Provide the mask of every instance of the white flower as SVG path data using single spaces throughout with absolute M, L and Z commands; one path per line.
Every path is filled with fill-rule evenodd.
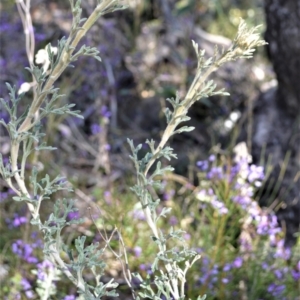
M 50 63 L 50 61 L 47 50 L 48 46 L 48 45 L 44 48 L 46 49 L 40 49 L 35 56 L 35 60 L 36 64 L 42 64 L 44 72 L 45 72 L 48 70 Z M 59 48 L 50 46 L 50 50 L 55 56 L 57 53 L 58 49 Z
M 233 150 L 235 154 L 235 162 L 238 162 L 236 163 L 243 161 L 247 161 L 245 162 L 250 163 L 252 162 L 252 158 L 251 154 L 249 154 L 246 143 L 244 142 L 240 142 L 235 146 Z M 248 164 L 247 167 L 248 169 Z
M 22 83 L 18 91 L 18 95 L 23 94 L 21 93 L 25 93 L 29 91 L 31 87 L 31 84 L 27 82 L 23 82 L 25 83 Z
M 234 111 L 230 113 L 229 119 L 233 122 L 237 122 L 241 116 L 241 113 L 238 111 Z

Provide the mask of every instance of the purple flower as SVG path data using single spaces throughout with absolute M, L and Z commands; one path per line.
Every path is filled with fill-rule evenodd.
M 34 294 L 32 290 L 27 290 L 29 291 L 25 291 L 25 296 L 26 294 L 27 299 L 31 299 L 34 298 Z
M 213 269 L 212 267 L 211 274 L 214 275 L 218 275 L 219 271 L 217 270 L 219 269 L 217 264 L 214 264 Z
M 18 227 L 27 222 L 27 218 L 23 216 L 19 216 L 18 214 L 14 214 L 14 218 L 12 223 L 14 227 Z
M 257 233 L 260 235 L 265 235 L 274 236 L 279 232 L 281 231 L 280 227 L 278 225 L 277 216 L 276 218 L 275 214 L 261 214 L 263 215 L 256 216 L 255 219 L 257 222 Z
M 230 182 L 231 181 L 236 177 L 240 170 L 240 166 L 239 164 L 235 164 L 235 165 L 231 167 L 230 172 L 230 180 L 231 178 Z
M 21 285 L 23 289 L 25 292 L 27 299 L 30 299 L 34 297 L 34 293 L 33 293 L 31 284 L 30 283 L 27 279 L 23 278 L 21 280 Z
M 300 280 L 300 262 L 299 260 L 296 266 L 291 272 L 291 274 L 294 280 L 296 281 Z
M 67 219 L 68 221 L 76 219 L 74 220 L 77 220 L 79 219 L 79 213 L 78 211 L 74 211 L 69 213 L 68 212 Z
M 285 285 L 278 285 L 273 283 L 269 285 L 267 291 L 268 289 L 268 292 L 272 294 L 272 296 L 276 297 L 281 296 L 282 296 L 283 293 L 285 289 Z
M 276 278 L 280 280 L 281 279 L 283 278 L 283 274 L 282 270 L 276 269 L 275 271 L 274 269 L 274 274 Z
M 153 273 L 151 267 L 151 265 L 149 264 L 142 264 L 138 267 L 142 270 L 145 271 L 149 274 L 152 274 Z
M 36 257 L 32 256 L 33 248 L 31 245 L 27 244 L 25 244 L 22 240 L 18 240 L 12 244 L 12 249 L 13 253 L 17 254 L 19 257 L 23 259 L 29 263 L 37 263 L 38 261 L 38 259 Z
M 242 251 L 249 252 L 253 251 L 252 250 L 252 245 L 250 241 L 248 241 L 250 240 L 242 237 L 240 239 L 240 243 Z
M 102 106 L 101 109 L 101 116 L 108 119 L 111 117 L 111 113 L 108 109 L 107 106 Z
M 110 144 L 106 144 L 105 143 L 104 148 L 106 151 L 110 151 L 111 149 L 111 148 Z
M 227 214 L 228 212 L 228 208 L 224 205 L 225 204 L 217 200 L 213 199 L 212 201 L 211 199 L 211 203 L 214 208 L 220 213 L 218 214 L 224 215 L 222 214 Z
M 22 278 L 21 280 L 21 284 L 24 290 L 28 290 L 32 288 L 32 287 L 30 283 L 26 278 Z
M 47 279 L 49 270 L 53 270 L 54 269 L 54 265 L 49 261 L 48 260 L 44 260 L 44 261 L 38 264 L 37 265 L 38 270 L 37 275 L 38 279 L 42 281 L 45 281 Z
M 250 197 L 241 195 L 237 195 L 232 198 L 232 201 L 240 205 L 243 210 L 247 209 L 249 205 L 250 205 L 252 201 Z
M 73 295 L 68 295 L 64 297 L 63 300 L 74 300 L 77 298 Z
M 169 189 L 171 190 L 166 191 L 163 196 L 163 199 L 166 201 L 171 200 L 175 193 L 174 189 Z
M 207 174 L 207 178 L 210 179 L 222 179 L 223 177 L 223 171 L 221 167 L 212 167 L 210 171 Z
M 99 124 L 94 123 L 94 124 L 91 125 L 91 131 L 93 135 L 95 135 L 101 132 L 102 129 L 101 128 Z
M 228 278 L 222 278 L 222 283 L 226 284 L 230 281 L 229 280 Z
M 178 224 L 178 221 L 176 217 L 175 216 L 171 216 L 169 222 L 169 224 L 172 226 L 176 226 L 174 225 Z
M 275 258 L 281 258 L 285 260 L 288 260 L 291 256 L 291 249 L 284 246 L 284 241 L 283 239 L 278 241 L 276 247 L 276 251 L 274 255 Z
M 8 193 L 6 192 L 0 192 L 0 202 L 2 202 L 8 198 Z
M 190 240 L 191 239 L 191 235 L 188 233 L 184 233 L 184 235 L 183 236 L 185 240 Z
M 214 154 L 211 154 L 208 159 L 210 162 L 211 162 L 215 161 L 216 157 Z
M 145 220 L 145 215 L 142 209 L 137 209 L 132 212 L 132 217 L 135 219 L 143 221 Z
M 257 181 L 262 181 L 264 178 L 264 168 L 261 166 L 251 165 L 249 168 L 248 181 L 251 183 Z
M 196 164 L 198 168 L 202 171 L 204 171 L 208 170 L 208 165 L 209 167 L 208 161 L 204 160 L 205 161 L 198 161 Z
M 261 212 L 261 211 L 257 203 L 258 202 L 252 201 L 250 205 L 250 207 L 248 207 L 248 214 L 253 218 L 255 219 Z
M 136 257 L 140 257 L 142 252 L 142 248 L 138 246 L 135 246 L 133 249 L 134 254 Z
M 108 191 L 106 191 L 103 193 L 104 199 L 106 203 L 106 204 L 111 205 L 113 201 L 113 198 L 110 191 L 106 190 Z
M 43 248 L 44 245 L 41 239 L 38 238 L 38 233 L 36 232 L 32 232 L 31 237 L 33 241 L 31 245 L 32 245 L 33 248 Z
M 228 263 L 224 265 L 226 266 L 223 267 L 223 271 L 226 272 L 230 271 L 231 269 L 231 265 L 232 264 Z
M 240 257 L 238 257 L 233 261 L 232 266 L 235 268 L 240 268 L 243 264 L 243 259 Z

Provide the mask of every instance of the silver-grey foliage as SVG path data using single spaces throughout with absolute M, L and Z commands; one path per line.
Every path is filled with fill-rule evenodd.
M 27 158 L 34 151 L 56 149 L 43 143 L 45 134 L 41 132 L 41 120 L 51 114 L 68 114 L 80 117 L 80 112 L 72 110 L 74 104 L 60 105 L 58 100 L 64 95 L 59 94 L 59 89 L 54 87 L 55 82 L 66 68 L 79 57 L 85 55 L 91 56 L 100 61 L 98 49 L 84 45 L 76 51 L 78 43 L 99 17 L 105 13 L 125 8 L 118 0 L 98 0 L 98 4 L 90 16 L 86 19 L 81 18 L 80 0 L 70 0 L 73 19 L 70 35 L 58 42 L 56 55 L 49 44 L 46 49 L 49 61 L 47 66 L 38 67 L 32 63 L 28 70 L 32 75 L 34 83 L 33 99 L 30 106 L 19 116 L 17 112 L 18 105 L 23 98 L 23 94 L 18 95 L 16 88 L 7 84 L 10 102 L 1 99 L 1 105 L 9 113 L 10 119 L 8 123 L 1 119 L 0 122 L 9 133 L 11 144 L 10 160 L 5 164 L 0 154 L 0 174 L 15 193 L 14 200 L 26 202 L 32 217 L 31 224 L 36 225 L 44 236 L 44 255 L 77 286 L 79 292 L 87 300 L 100 299 L 104 296 L 116 296 L 116 284 L 112 280 L 105 284 L 98 279 L 104 273 L 105 263 L 101 258 L 104 249 L 100 249 L 98 244 L 85 245 L 86 236 L 77 238 L 75 242 L 76 254 L 65 245 L 61 237 L 63 228 L 72 224 L 81 222 L 81 220 L 67 220 L 67 215 L 75 211 L 74 202 L 64 199 L 54 204 L 53 212 L 44 223 L 40 218 L 40 209 L 42 201 L 49 199 L 52 194 L 60 190 L 72 191 L 65 184 L 64 178 L 58 177 L 52 179 L 46 174 L 42 179 L 37 168 L 33 168 L 30 175 L 25 169 Z M 237 35 L 229 49 L 220 51 L 216 46 L 214 58 L 205 59 L 205 50 L 199 50 L 197 43 L 193 42 L 198 62 L 196 75 L 185 97 L 181 98 L 178 93 L 175 99 L 166 99 L 172 106 L 172 110 L 168 108 L 165 111 L 167 126 L 158 145 L 152 140 L 146 140 L 150 151 L 140 159 L 138 153 L 143 145 L 134 146 L 133 141 L 128 140 L 132 153 L 130 157 L 135 165 L 137 182 L 132 189 L 138 197 L 152 233 L 152 240 L 157 246 L 157 253 L 151 268 L 154 276 L 149 275 L 143 279 L 138 273 L 132 274 L 140 280 L 141 291 L 132 295 L 137 299 L 159 299 L 163 296 L 167 299 L 185 299 L 185 290 L 186 274 L 189 269 L 200 256 L 193 250 L 187 248 L 182 237 L 183 231 L 171 228 L 167 233 L 160 230 L 158 224 L 159 218 L 164 217 L 170 212 L 171 208 L 163 208 L 159 214 L 156 209 L 161 200 L 154 198 L 149 188 L 158 188 L 162 186 L 159 179 L 167 172 L 173 172 L 172 166 L 162 167 L 161 159 L 170 160 L 177 157 L 172 148 L 166 145 L 172 135 L 195 129 L 188 126 L 178 127 L 181 123 L 190 120 L 187 114 L 190 107 L 201 98 L 218 94 L 229 95 L 222 90 L 217 90 L 213 80 L 207 81 L 208 76 L 226 62 L 240 58 L 248 58 L 252 56 L 255 47 L 265 45 L 264 41 L 260 40 L 256 28 L 248 29 L 244 21 L 241 21 Z M 95 276 L 95 282 L 93 286 L 84 281 L 83 275 L 84 269 L 89 269 Z M 180 241 L 182 248 L 168 247 L 171 239 Z M 67 263 L 62 255 L 63 251 L 68 256 Z M 49 290 L 43 300 L 51 294 Z M 199 295 L 198 300 L 205 299 Z M 40 293 L 44 290 L 40 286 Z M 152 166 L 153 172 L 149 172 Z

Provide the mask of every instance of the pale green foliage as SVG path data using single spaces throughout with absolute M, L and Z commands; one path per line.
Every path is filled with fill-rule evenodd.
M 75 244 L 76 254 L 62 242 L 61 233 L 64 227 L 81 222 L 81 220 L 67 221 L 67 215 L 75 211 L 74 202 L 64 199 L 55 203 L 53 212 L 46 221 L 42 222 L 39 213 L 42 201 L 49 199 L 52 194 L 60 190 L 72 191 L 64 183 L 63 178 L 57 177 L 51 180 L 48 174 L 41 178 L 37 169 L 33 168 L 30 176 L 25 169 L 25 164 L 30 154 L 35 151 L 56 149 L 43 143 L 44 133 L 41 133 L 41 120 L 51 114 L 69 114 L 80 118 L 79 111 L 72 111 L 73 104 L 59 105 L 59 100 L 63 95 L 59 94 L 59 89 L 54 87 L 55 82 L 66 68 L 79 57 L 84 55 L 91 56 L 100 61 L 98 49 L 83 45 L 76 53 L 76 47 L 81 39 L 91 27 L 100 15 L 123 8 L 118 0 L 99 0 L 97 6 L 89 18 L 81 19 L 81 13 L 80 0 L 76 1 L 70 0 L 73 19 L 70 35 L 67 39 L 63 38 L 58 42 L 56 55 L 51 49 L 51 45 L 47 46 L 49 66 L 38 67 L 33 65 L 28 69 L 32 75 L 34 82 L 34 95 L 31 104 L 20 117 L 17 113 L 18 106 L 24 94 L 18 95 L 15 87 L 8 86 L 10 101 L 9 105 L 1 98 L 1 104 L 8 112 L 10 116 L 9 124 L 0 119 L 1 124 L 7 129 L 11 142 L 10 162 L 5 165 L 0 154 L 0 173 L 10 188 L 14 190 L 17 195 L 12 198 L 16 201 L 25 201 L 32 216 L 31 223 L 37 226 L 44 236 L 44 255 L 77 286 L 79 292 L 86 300 L 100 299 L 104 296 L 116 296 L 116 290 L 117 284 L 112 280 L 104 285 L 99 279 L 104 272 L 105 262 L 100 258 L 105 249 L 100 249 L 98 244 L 85 245 L 86 236 L 76 238 Z M 135 166 L 137 178 L 137 183 L 132 189 L 140 201 L 148 224 L 152 232 L 152 240 L 157 246 L 157 253 L 152 266 L 153 278 L 149 276 L 144 279 L 138 274 L 134 274 L 141 282 L 142 290 L 137 297 L 133 292 L 134 298 L 161 299 L 162 294 L 167 299 L 185 299 L 185 289 L 186 274 L 189 269 L 200 256 L 193 250 L 186 247 L 182 236 L 184 232 L 170 228 L 169 232 L 163 232 L 159 229 L 158 222 L 161 217 L 165 217 L 170 212 L 170 208 L 163 208 L 160 213 L 156 211 L 161 199 L 153 198 L 150 188 L 161 188 L 160 178 L 167 172 L 172 172 L 173 168 L 169 166 L 162 167 L 161 159 L 165 158 L 169 161 L 177 157 L 172 148 L 165 145 L 172 135 L 193 130 L 193 127 L 186 126 L 178 127 L 181 123 L 190 120 L 187 114 L 190 107 L 201 98 L 219 94 L 224 95 L 229 95 L 222 90 L 216 91 L 216 84 L 212 81 L 207 81 L 208 76 L 224 63 L 234 59 L 251 57 L 256 46 L 261 46 L 266 43 L 259 39 L 255 29 L 247 29 L 246 24 L 242 21 L 235 39 L 232 45 L 227 51 L 215 49 L 215 54 L 213 58 L 205 59 L 205 52 L 198 49 L 198 45 L 193 41 L 198 63 L 196 75 L 186 96 L 182 100 L 178 93 L 175 99 L 166 99 L 172 106 L 172 110 L 168 108 L 165 111 L 167 126 L 157 147 L 153 140 L 146 142 L 151 150 L 141 159 L 138 155 L 142 145 L 135 147 L 132 141 L 128 140 L 132 153 L 131 158 Z M 95 285 L 93 286 L 84 281 L 83 275 L 84 269 L 89 269 L 95 276 Z M 168 246 L 172 239 L 182 244 L 181 248 Z M 62 253 L 67 253 L 68 263 L 63 258 Z M 30 190 L 25 182 L 25 178 L 29 178 Z M 149 170 L 153 165 L 154 169 L 150 175 Z M 198 300 L 206 298 L 198 296 Z M 45 287 L 41 287 L 41 293 Z

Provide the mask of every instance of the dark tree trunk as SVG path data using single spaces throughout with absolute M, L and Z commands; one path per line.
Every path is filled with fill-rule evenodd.
M 278 90 L 276 99 L 279 105 L 289 113 L 296 116 L 299 112 L 300 100 L 300 0 L 265 0 L 265 5 L 267 29 L 265 37 L 270 46 L 268 46 L 270 57 L 272 62 L 277 76 L 278 84 Z
M 273 88 L 261 95 L 257 102 L 256 110 L 254 116 L 254 124 L 253 149 L 254 155 L 258 158 L 261 153 L 262 148 L 266 146 L 266 155 L 272 155 L 272 163 L 275 167 L 271 177 L 270 181 L 277 181 L 280 185 L 280 189 L 276 188 L 274 183 L 272 189 L 274 198 L 270 197 L 270 193 L 266 193 L 264 201 L 271 200 L 282 201 L 283 203 L 278 214 L 287 231 L 287 241 L 290 245 L 294 240 L 294 233 L 299 230 L 300 214 L 300 202 L 299 198 L 300 188 L 299 184 L 300 166 L 300 132 L 299 128 L 300 110 L 300 0 L 265 0 L 265 7 L 267 28 L 265 38 L 268 43 L 268 53 L 274 68 L 277 78 L 278 83 L 276 88 Z M 284 172 L 285 174 L 284 178 L 279 180 Z M 285 158 L 289 158 L 286 164 Z

